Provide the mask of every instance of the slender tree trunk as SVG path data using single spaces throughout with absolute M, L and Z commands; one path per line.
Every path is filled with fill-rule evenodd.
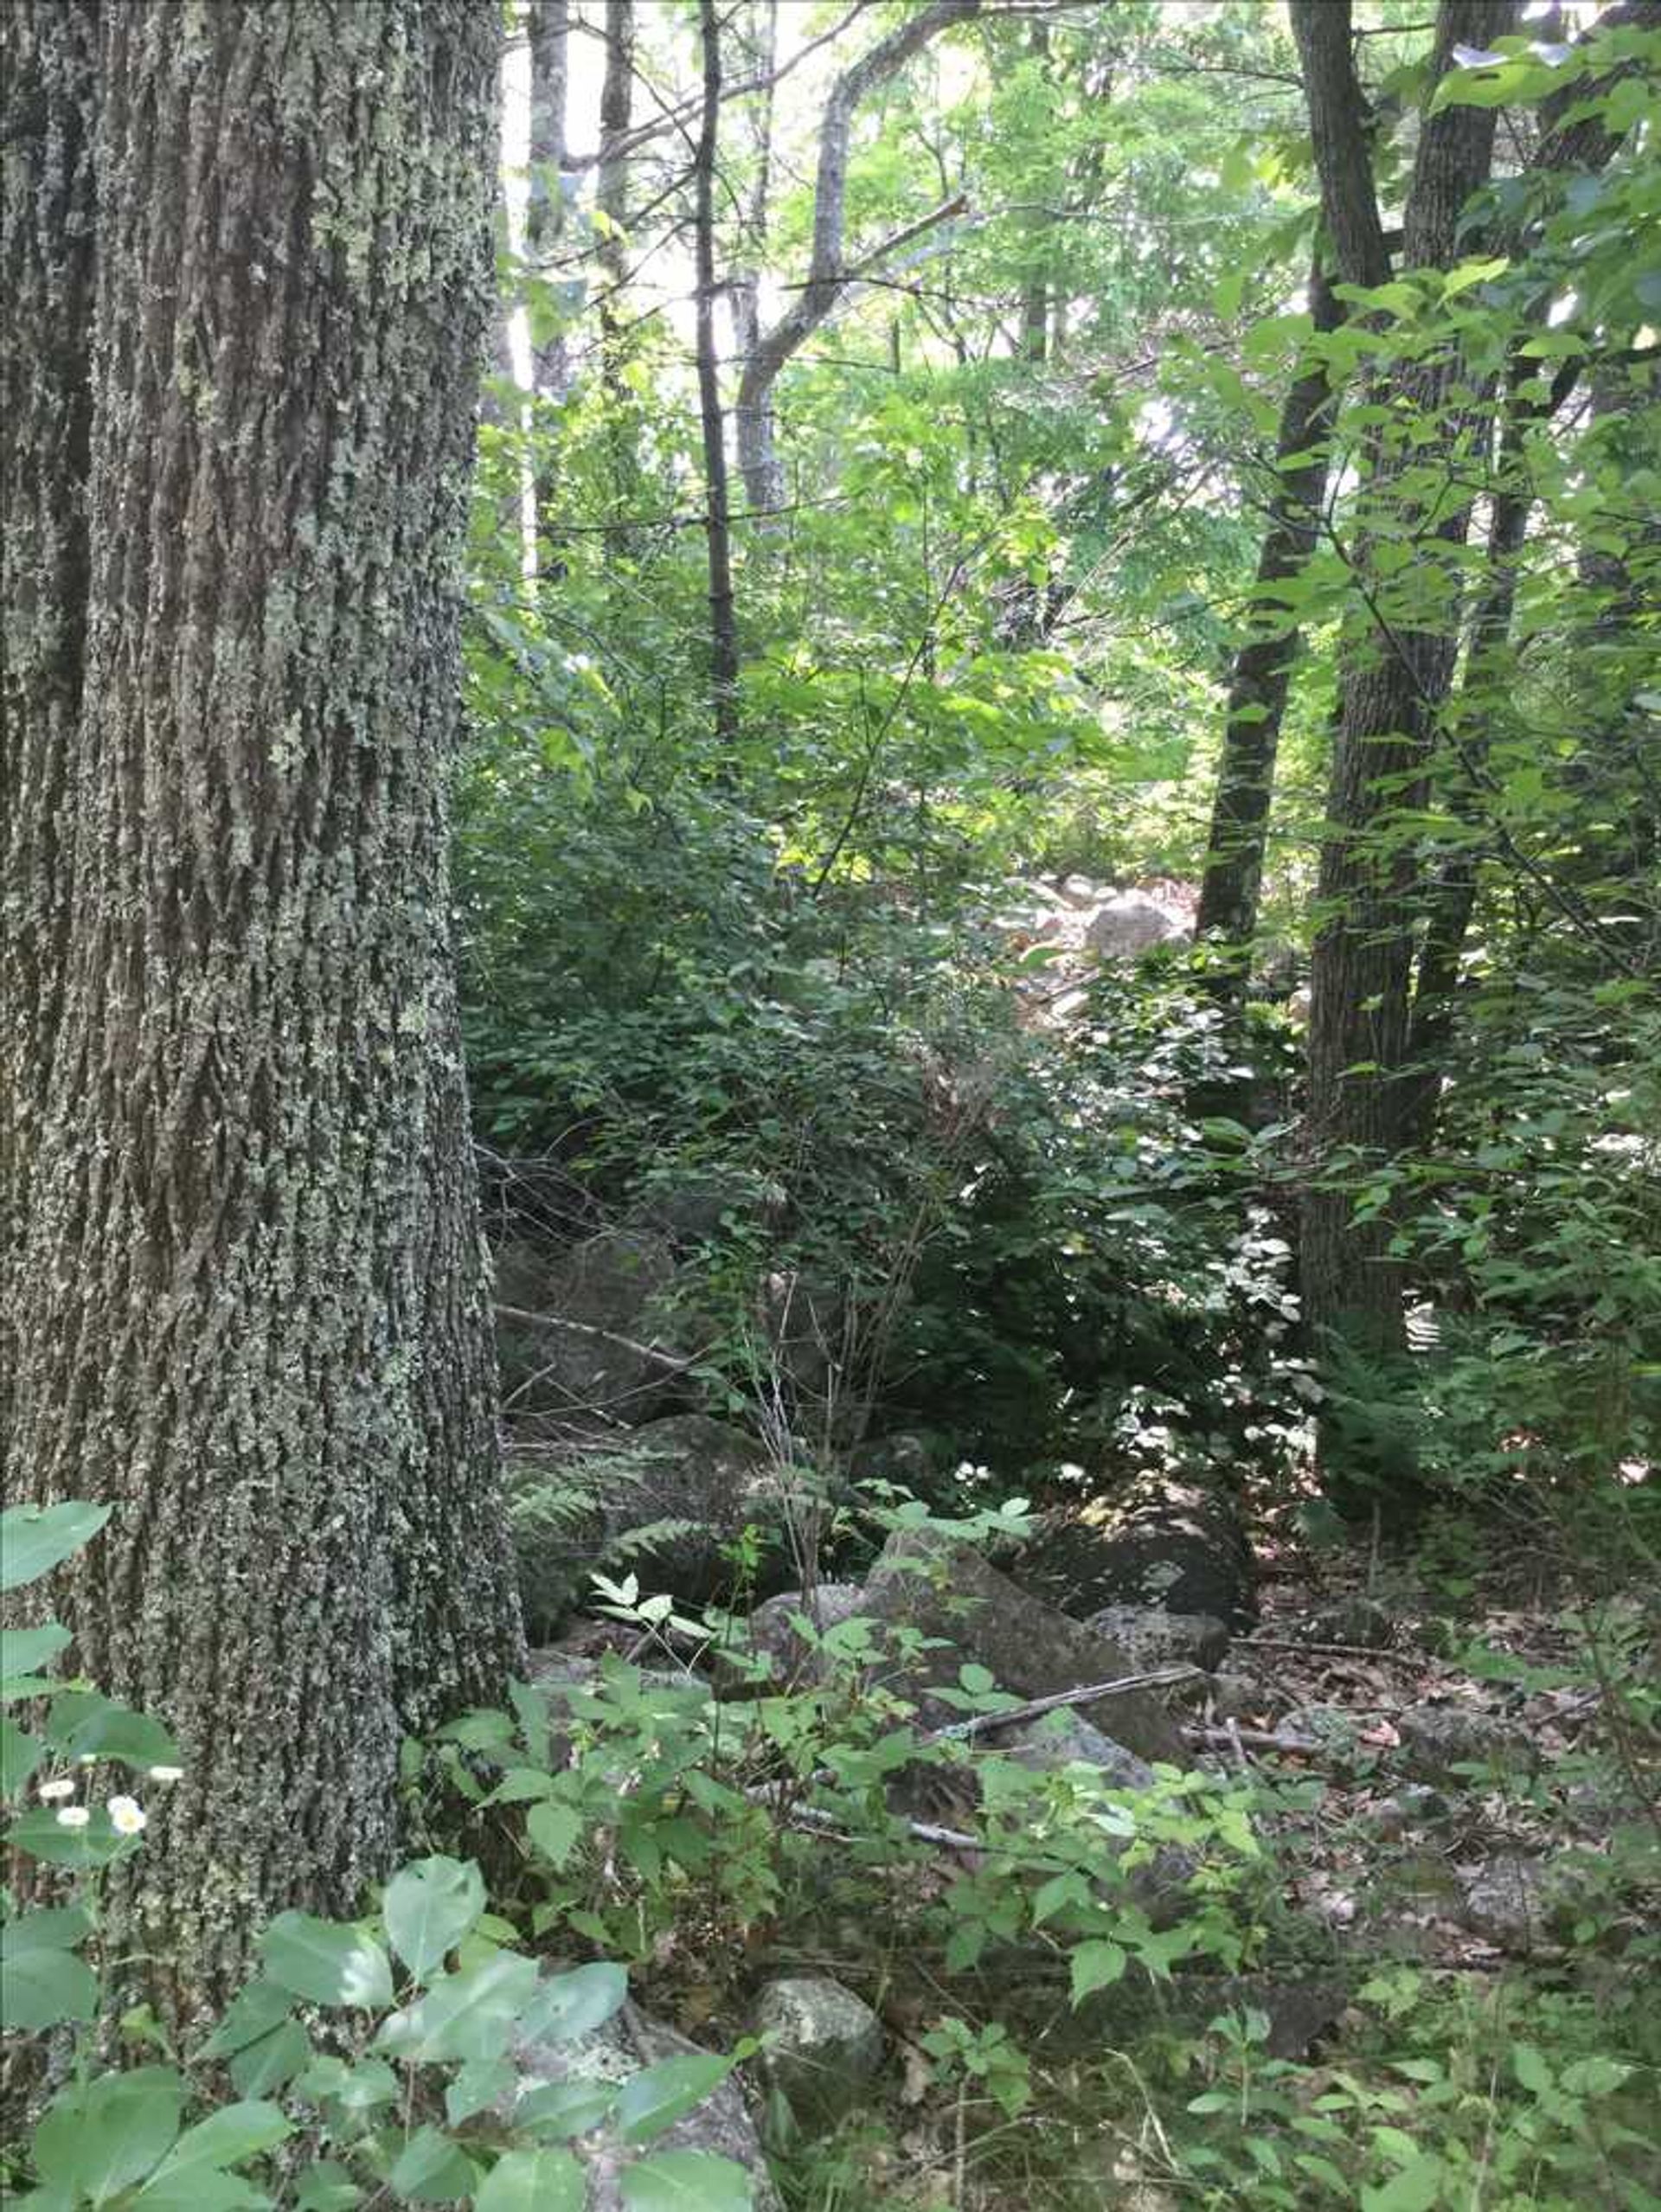
M 63 1593 L 80 1665 L 106 1689 L 176 1728 L 188 1770 L 110 1896 L 109 1942 L 164 2015 L 188 2015 L 235 1980 L 254 1927 L 280 1905 L 347 1908 L 394 1851 L 400 1737 L 499 1689 L 522 1651 L 498 1497 L 493 1363 L 450 957 L 445 791 L 458 724 L 457 572 L 488 286 L 498 10 L 491 0 L 303 0 L 189 11 L 162 0 L 125 0 L 101 17 L 98 283 L 85 700 L 65 768 L 75 866 L 52 1081 L 31 1188 L 10 1468 L 24 1496 L 108 1498 L 116 1513 Z
M 739 250 L 728 276 L 735 353 L 741 362 L 754 350 L 760 336 L 759 271 L 766 249 L 772 173 L 773 125 L 775 101 L 773 80 L 777 61 L 778 0 L 752 0 L 750 32 L 744 55 L 745 74 L 762 80 L 763 88 L 750 105 L 749 135 L 754 167 L 745 206 Z
M 780 371 L 834 308 L 856 272 L 845 266 L 843 249 L 847 175 L 853 119 L 860 103 L 888 80 L 942 30 L 978 13 L 981 0 L 930 0 L 910 13 L 837 78 L 826 101 L 816 176 L 812 245 L 807 281 L 794 292 L 792 304 L 770 330 L 759 335 L 742 365 L 734 413 L 739 462 L 747 506 L 752 512 L 776 510 L 784 503 L 784 479 L 778 458 L 773 394 Z M 862 261 L 868 267 L 889 248 L 915 235 L 920 226 L 910 224 Z
M 561 177 L 565 152 L 568 93 L 569 0 L 530 0 L 528 24 L 530 66 L 529 191 L 526 221 L 526 257 L 541 275 L 547 276 L 563 234 L 565 204 Z M 555 439 L 545 423 L 538 425 L 532 477 L 534 526 L 540 574 L 546 579 L 557 577 L 560 568 L 555 520 L 557 503 L 558 458 Z M 564 333 L 557 330 L 539 344 L 532 343 L 532 418 L 538 400 L 562 401 L 569 384 L 569 362 Z
M 1477 432 L 1472 410 L 1459 396 L 1470 380 L 1452 343 L 1428 357 L 1393 364 L 1371 395 L 1390 411 L 1362 456 L 1361 525 L 1353 556 L 1366 611 L 1347 636 L 1319 885 L 1309 1036 L 1309 1120 L 1314 1164 L 1303 1209 L 1301 1277 L 1305 1321 L 1316 1345 L 1385 1356 L 1405 1350 L 1404 1282 L 1388 1209 L 1356 1221 L 1352 1179 L 1388 1162 L 1399 1140 L 1409 1047 L 1408 1015 L 1416 890 L 1411 848 L 1383 834 L 1397 809 L 1418 805 L 1437 720 L 1452 683 L 1459 618 L 1459 569 L 1445 565 L 1446 619 L 1384 619 L 1378 544 L 1414 547 L 1416 608 L 1424 606 L 1424 578 L 1468 529 L 1469 495 L 1442 488 L 1433 465 L 1452 460 Z M 1304 66 L 1325 220 L 1346 281 L 1379 282 L 1382 245 L 1360 87 L 1353 74 L 1348 0 L 1292 0 L 1292 17 Z M 1404 260 L 1409 267 L 1446 268 L 1458 254 L 1459 215 L 1490 170 L 1495 121 L 1493 111 L 1453 106 L 1422 122 L 1404 218 Z M 1433 87 L 1453 64 L 1455 47 L 1489 48 L 1514 20 L 1514 0 L 1441 0 L 1428 81 Z M 1330 1485 L 1344 1503 L 1374 1504 L 1364 1467 L 1343 1465 L 1330 1428 L 1322 1446 Z M 1399 426 L 1429 426 L 1431 442 L 1414 445 Z
M 725 751 L 737 736 L 739 664 L 731 561 L 728 470 L 716 346 L 714 190 L 721 90 L 721 62 L 716 0 L 699 0 L 703 99 L 700 134 L 696 154 L 696 359 L 706 484 L 712 718 L 715 735 Z
M 6 306 L 0 337 L 0 529 L 3 530 L 7 600 L 0 735 L 0 1495 L 13 1487 L 8 1449 L 10 1399 L 17 1369 L 16 1330 L 29 1290 L 21 1273 L 22 1247 L 61 1001 L 71 903 L 73 823 L 67 773 L 82 686 L 87 595 L 87 498 L 94 248 L 95 8 L 93 0 L 23 0 L 0 16 L 0 90 L 4 99 L 3 230 L 0 249 Z
M 1248 965 L 1256 933 L 1266 840 L 1280 733 L 1299 644 L 1299 629 L 1283 595 L 1275 588 L 1299 574 L 1315 547 L 1328 472 L 1327 444 L 1341 396 L 1324 362 L 1297 377 L 1287 393 L 1278 428 L 1276 475 L 1253 594 L 1253 634 L 1236 651 L 1230 683 L 1215 801 L 1196 926 L 1196 939 L 1214 940 L 1226 956 L 1221 977 L 1232 999 Z M 1315 331 L 1331 332 L 1342 321 L 1342 311 L 1317 260 L 1311 272 L 1310 298 Z
M 594 205 L 600 291 L 599 311 L 602 385 L 611 403 L 608 416 L 612 498 L 619 514 L 626 512 L 633 496 L 636 478 L 633 404 L 623 375 L 628 349 L 625 309 L 630 272 L 627 235 L 629 165 L 628 143 L 632 120 L 636 30 L 633 0 L 606 0 L 606 61 L 600 102 L 600 140 Z

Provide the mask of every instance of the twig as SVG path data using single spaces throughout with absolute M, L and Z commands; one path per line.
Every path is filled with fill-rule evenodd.
M 1422 1654 L 1393 1651 L 1387 1648 L 1376 1648 L 1344 1644 L 1263 1638 L 1254 1635 L 1242 1639 L 1235 1648 L 1238 1654 L 1247 1654 L 1254 1651 L 1286 1651 L 1356 1657 L 1370 1660 L 1391 1660 L 1397 1664 L 1416 1665 L 1421 1663 Z
M 1255 1749 L 1291 1753 L 1305 1755 L 1320 1755 L 1331 1747 L 1314 1741 L 1273 1731 L 1244 1728 L 1232 1723 L 1223 1727 L 1200 1725 L 1184 1727 L 1181 1732 L 1188 1741 L 1211 1747 L 1238 1749 L 1241 1745 Z
M 1193 1665 L 1185 1664 L 1163 1670 L 1118 1678 L 1043 1696 L 994 1714 L 981 1715 L 935 1729 L 921 1739 L 924 1743 L 946 1739 L 972 1736 L 1025 1722 L 1053 1711 L 1090 1703 L 1104 1697 L 1185 1681 L 1200 1677 L 1203 1670 Z
M 498 1318 L 566 1331 L 615 1344 L 668 1371 L 678 1374 L 696 1365 L 712 1347 L 689 1356 L 672 1355 L 619 1333 L 564 1317 L 497 1303 L 494 1309 Z

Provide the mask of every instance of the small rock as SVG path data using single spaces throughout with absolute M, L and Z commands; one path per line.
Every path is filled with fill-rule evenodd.
M 1227 1625 L 1215 1616 L 1201 1613 L 1171 1613 L 1160 1609 L 1113 1604 L 1091 1616 L 1087 1625 L 1093 1632 L 1122 1646 L 1138 1671 L 1151 1671 L 1175 1664 L 1190 1664 L 1208 1673 L 1214 1671 L 1228 1651 L 1230 1638 Z
M 1494 1860 L 1467 1883 L 1459 1918 L 1471 1932 L 1509 1952 L 1525 1953 L 1548 1933 L 1550 1917 L 1544 1863 L 1517 1855 Z
M 1062 1709 L 1043 1716 L 993 1741 L 1023 1766 L 1040 1770 L 1055 1770 L 1075 1763 L 1087 1765 L 1114 1786 L 1127 1790 L 1145 1790 L 1152 1786 L 1156 1779 L 1149 1765 L 1073 1710 Z
M 1111 896 L 1098 910 L 1087 927 L 1086 940 L 1092 949 L 1109 959 L 1132 958 L 1155 946 L 1177 939 L 1185 934 L 1181 924 L 1151 898 L 1138 892 L 1125 892 Z
M 1243 1673 L 1222 1672 L 1213 1676 L 1209 1685 L 1209 1702 L 1219 1721 L 1245 1722 L 1270 1711 L 1278 1702 L 1276 1695 L 1255 1677 Z
M 1530 1765 L 1533 1749 L 1526 1734 L 1513 1725 L 1480 1709 L 1460 1705 L 1421 1703 L 1406 1708 L 1395 1718 L 1401 1741 L 1401 1764 L 1408 1773 L 1429 1782 L 1459 1779 L 1455 1770 L 1463 1765 L 1496 1762 Z
M 1383 1650 L 1392 1643 L 1395 1631 L 1395 1621 L 1384 1607 L 1364 1597 L 1356 1596 L 1324 1607 L 1306 1617 L 1292 1629 L 1294 1637 L 1299 1642 L 1344 1645 L 1370 1650 Z
M 859 2104 L 882 2063 L 885 2042 L 882 2024 L 869 2005 L 831 1977 L 815 1975 L 780 1978 L 763 1989 L 754 2013 L 754 2031 L 766 2041 L 759 2063 L 769 2086 L 783 2093 L 798 2119 L 805 2125 L 826 2127 Z
M 1448 1817 L 1453 1807 L 1440 1792 L 1425 1785 L 1408 1784 L 1379 1803 L 1373 1811 L 1373 1824 L 1377 1833 L 1386 1840 L 1395 1839 L 1413 1829 L 1428 1825 Z

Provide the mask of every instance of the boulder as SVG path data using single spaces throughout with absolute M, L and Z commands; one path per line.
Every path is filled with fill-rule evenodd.
M 1220 1486 L 1192 1478 L 1164 1474 L 1142 1478 L 1118 1497 L 1048 1516 L 1019 1557 L 1016 1569 L 1023 1585 L 1065 1611 L 1087 1619 L 1112 1604 L 1215 1618 L 1238 1633 L 1255 1618 L 1253 1559 L 1236 1508 Z
M 758 2132 L 736 2081 L 729 2077 L 704 2100 L 640 2147 L 625 2145 L 610 2127 L 574 2137 L 569 2145 L 587 2170 L 587 2212 L 624 2212 L 623 2177 L 632 2164 L 655 2153 L 691 2151 L 723 2157 L 741 2166 L 751 2177 L 753 2212 L 779 2212 L 779 2200 L 771 2183 Z M 499 2107 L 508 2120 L 536 2089 L 568 2084 L 621 2084 L 647 2067 L 673 2058 L 705 2055 L 689 2041 L 627 2004 L 603 2028 L 570 2042 L 518 2041 L 510 2051 L 516 2080 Z
M 627 1565 L 642 1582 L 669 1590 L 683 1604 L 703 1604 L 728 1592 L 733 1572 L 722 1552 L 753 1524 L 777 1540 L 785 1524 L 788 1504 L 776 1470 L 759 1444 L 747 1433 L 702 1414 L 683 1414 L 656 1420 L 634 1431 L 626 1439 L 630 1479 L 606 1509 L 613 1538 L 660 1523 L 675 1524 L 657 1538 L 629 1546 Z M 775 1588 L 789 1576 L 788 1547 L 775 1540 L 765 1546 L 758 1576 L 762 1588 Z
M 927 1723 L 948 1724 L 962 1715 L 929 1692 L 958 1684 L 960 1668 L 972 1662 L 990 1670 L 999 1688 L 1027 1701 L 1139 1672 L 1119 1647 L 1036 1599 L 969 1548 L 927 1529 L 903 1529 L 891 1536 L 869 1580 L 865 1611 L 894 1631 L 906 1630 L 934 1646 L 887 1659 L 878 1670 L 885 1683 L 916 1702 Z M 1144 1758 L 1187 1765 L 1181 1735 L 1156 1697 L 1145 1690 L 1103 1697 L 1080 1709 L 1081 1715 Z
M 1093 1631 L 1122 1647 L 1142 1672 L 1186 1664 L 1213 1673 L 1228 1651 L 1231 1638 L 1227 1625 L 1212 1615 L 1168 1613 L 1161 1608 L 1117 1605 L 1103 1608 L 1090 1617 L 1087 1625 Z
M 549 1258 L 533 1245 L 516 1243 L 499 1247 L 496 1259 L 498 1347 L 502 1367 L 504 1408 L 510 1416 L 532 1414 L 574 1415 L 597 1411 L 630 1423 L 645 1419 L 665 1406 L 677 1386 L 680 1369 L 661 1308 L 676 1277 L 673 1253 L 664 1238 L 638 1230 L 611 1230 Z
M 1465 1927 L 1483 1940 L 1516 1955 L 1524 1955 L 1544 1943 L 1568 1939 L 1584 1908 L 1590 1886 L 1583 1871 L 1570 1861 L 1553 1863 L 1519 1854 L 1499 1856 L 1467 1875 L 1459 1918 Z
M 1085 932 L 1087 944 L 1098 954 L 1107 959 L 1133 959 L 1155 946 L 1181 939 L 1185 933 L 1181 925 L 1153 900 L 1138 891 L 1116 893 L 1100 907 Z
M 820 1583 L 810 1596 L 798 1590 L 786 1591 L 765 1601 L 750 1615 L 747 1625 L 752 1651 L 769 1660 L 773 1682 L 786 1685 L 821 1680 L 829 1670 L 817 1651 L 792 1624 L 799 1615 L 815 1622 L 821 1634 L 863 1611 L 866 1602 L 866 1588 L 859 1584 Z
M 884 2033 L 877 2016 L 865 2002 L 830 1976 L 816 1974 L 780 1978 L 768 1983 L 760 1995 L 753 2016 L 753 2030 L 765 2043 L 759 2067 L 770 2088 L 784 2095 L 798 2121 L 808 2128 L 827 2128 L 863 2103 L 883 2059 Z
M 1369 1650 L 1383 1650 L 1392 1644 L 1395 1623 L 1387 1609 L 1372 1600 L 1357 1595 L 1333 1602 L 1290 1625 L 1290 1636 L 1299 1643 L 1341 1645 Z
M 1534 1764 L 1533 1747 L 1527 1734 L 1518 1727 L 1480 1709 L 1454 1704 L 1419 1703 L 1401 1709 L 1395 1722 L 1401 1741 L 1400 1764 L 1409 1775 L 1430 1782 L 1456 1780 L 1460 1766 L 1494 1763 L 1525 1767 Z

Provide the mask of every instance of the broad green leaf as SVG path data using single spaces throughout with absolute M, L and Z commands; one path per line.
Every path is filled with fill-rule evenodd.
M 197 2061 L 230 2056 L 263 2037 L 290 2017 L 294 2000 L 290 1992 L 268 1978 L 258 1978 L 246 1984 L 231 2002 L 221 2021 L 195 2055 Z
M 560 2139 L 584 2133 L 605 2122 L 617 2100 L 618 2085 L 606 2081 L 575 2079 L 538 2084 L 525 2090 L 513 2108 L 513 2124 L 517 2130 Z
M 294 2202 L 295 2212 L 349 2212 L 362 2202 L 363 2194 L 344 2166 L 336 2160 L 322 2160 L 304 2170 L 298 2178 Z
M 15 1798 L 20 1795 L 44 1759 L 46 1747 L 7 1716 L 0 1715 L 0 1798 Z
M 306 2066 L 313 2054 L 305 2029 L 297 2021 L 290 2020 L 239 2051 L 229 2061 L 228 2069 L 232 2081 L 241 2098 L 257 2098 L 285 2088 Z
M 43 1732 L 48 1741 L 67 1759 L 92 1754 L 141 1767 L 181 1764 L 180 1750 L 167 1730 L 151 1718 L 133 1712 L 95 1691 L 67 1691 L 53 1699 Z
M 393 1982 L 389 1961 L 379 1945 L 356 1927 L 292 1911 L 280 1914 L 258 1939 L 266 1977 L 297 1995 L 317 2004 L 379 2010 L 393 2001 Z
M 353 2064 L 331 2054 L 316 2058 L 294 2086 L 295 2093 L 313 2101 L 330 2100 L 345 2111 L 362 2113 L 395 2101 L 401 2093 L 401 2085 L 393 2069 L 383 2061 L 369 2057 Z
M 14 1924 L 0 1931 L 0 2028 L 9 2032 L 34 2032 L 69 2021 L 86 2022 L 95 2017 L 99 1988 L 96 1973 L 71 1949 L 13 1946 Z
M 1538 2049 L 1531 2044 L 1522 2042 L 1514 2046 L 1511 2054 L 1513 2069 L 1517 2081 L 1522 2087 L 1536 2096 L 1547 2093 L 1554 2085 L 1551 2069 Z
M 1362 2212 L 1432 2212 L 1440 2196 L 1444 2170 L 1442 2159 L 1431 2153 L 1418 2153 L 1388 2182 L 1377 2187 L 1363 2187 L 1361 2193 Z
M 627 1997 L 627 1975 L 624 1968 L 612 1962 L 599 1962 L 544 1979 L 524 2015 L 523 2031 L 527 2041 L 570 2042 L 595 2031 L 618 2011 Z
M 247 2100 L 222 2107 L 184 2132 L 140 2191 L 135 2203 L 156 2212 L 191 2212 L 209 2201 L 215 2177 L 237 2164 L 275 2146 L 293 2132 L 291 2124 L 274 2103 Z M 233 2195 L 218 2193 L 215 2201 L 224 2203 L 266 2201 L 244 2186 Z
M 667 2059 L 648 2067 L 623 2084 L 617 2099 L 617 2125 L 625 2142 L 638 2143 L 650 2139 L 701 2102 L 729 2075 L 734 2061 L 705 2054 L 689 2054 Z
M 584 2168 L 570 2152 L 555 2150 L 512 2151 L 498 2160 L 474 2196 L 474 2212 L 582 2212 L 587 2201 L 587 2179 Z
M 148 2067 L 100 2075 L 87 2084 L 61 2091 L 34 2132 L 34 2160 L 42 2183 L 67 2189 L 99 2205 L 148 2176 L 173 2145 L 178 2132 L 186 2085 L 171 2067 Z
M 435 2126 L 426 2125 L 413 2134 L 393 2165 L 387 2179 L 394 2193 L 409 2202 L 440 2203 L 467 2196 L 471 2190 L 474 2169 L 459 2145 Z
M 505 2059 L 470 2061 L 461 2066 L 446 2087 L 445 2096 L 445 2114 L 447 2124 L 453 2128 L 478 2113 L 510 2095 L 518 2077 L 512 2064 Z
M 414 2061 L 490 2060 L 503 2055 L 510 2033 L 536 1988 L 535 1962 L 511 1952 L 498 1952 L 471 1969 L 440 1978 L 414 2005 L 390 2015 L 375 2039 L 376 2048 Z
M 655 2154 L 625 2169 L 620 2177 L 621 2196 L 628 2212 L 750 2212 L 754 2203 L 754 2177 L 737 2162 L 711 2153 L 675 2151 Z
M 531 1840 L 556 1869 L 563 1869 L 582 1832 L 583 1819 L 574 1808 L 557 1802 L 543 1801 L 534 1805 L 527 1818 L 527 1831 Z
M 15 1678 L 32 1677 L 71 1643 L 70 1632 L 55 1623 L 48 1623 L 34 1628 L 21 1630 L 0 1630 L 0 1696 L 16 1695 L 10 1686 Z
M 485 1905 L 484 1884 L 475 1863 L 436 1856 L 405 1867 L 388 1885 L 382 1909 L 392 1950 L 417 1979 L 424 1981 L 477 1922 Z
M 93 1811 L 88 1824 L 80 1827 L 64 1825 L 52 1808 L 40 1808 L 19 1816 L 6 1830 L 5 1842 L 46 1863 L 80 1870 L 102 1868 L 133 1849 L 132 1840 L 118 1833 L 102 1807 Z
M 1094 1991 L 1117 1982 L 1124 1974 L 1127 1956 L 1122 1946 L 1110 1940 L 1098 1939 L 1081 1943 L 1073 1952 L 1070 1965 L 1071 1997 L 1075 2006 Z
M 78 1502 L 66 1502 L 48 1507 L 21 1506 L 0 1513 L 0 1593 L 35 1581 L 90 1541 L 107 1522 L 112 1507 Z

